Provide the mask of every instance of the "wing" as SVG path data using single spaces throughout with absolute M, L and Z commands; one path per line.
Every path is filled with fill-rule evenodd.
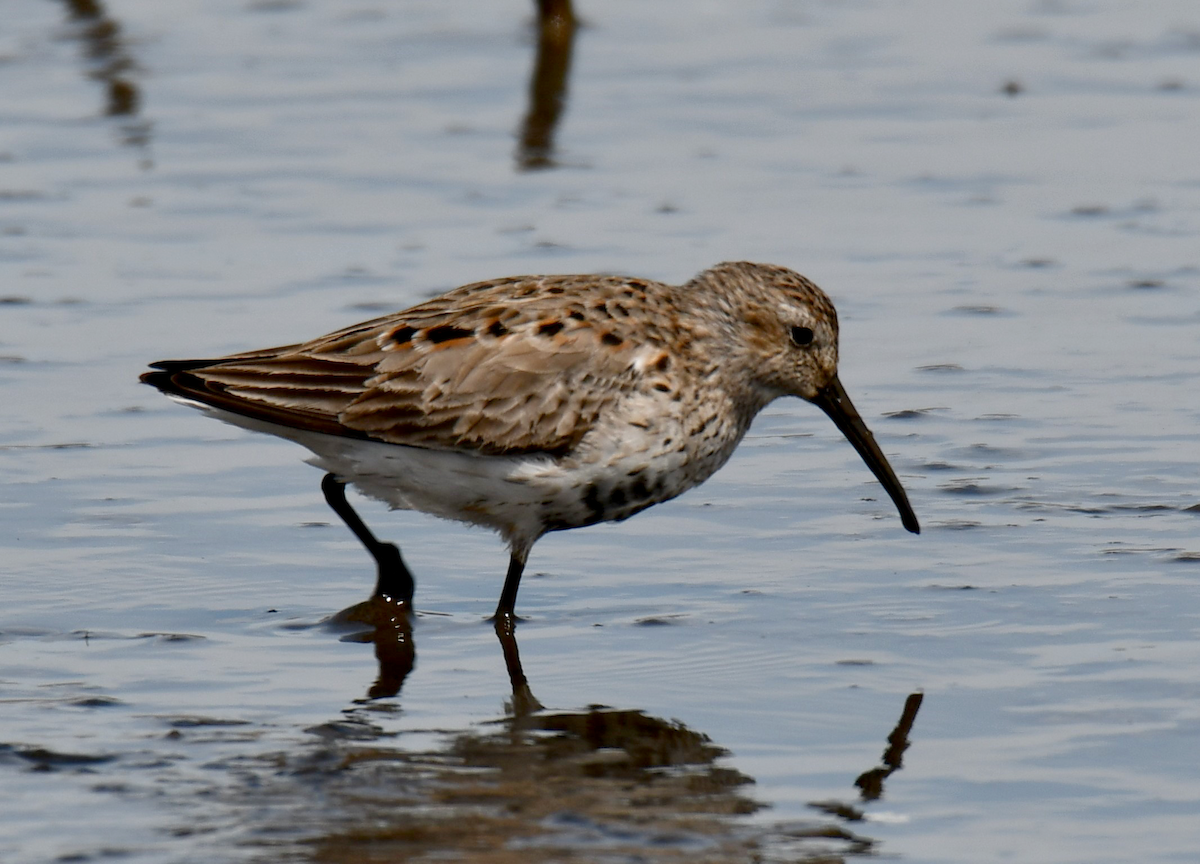
M 646 356 L 661 353 L 653 328 L 633 334 L 627 304 L 636 304 L 655 283 L 611 277 L 518 277 L 466 286 L 397 314 L 366 322 L 306 343 L 240 354 L 212 361 L 164 361 L 142 379 L 165 391 L 240 414 L 300 429 L 429 448 L 475 451 L 482 454 L 567 453 L 579 442 L 606 408 L 642 385 Z

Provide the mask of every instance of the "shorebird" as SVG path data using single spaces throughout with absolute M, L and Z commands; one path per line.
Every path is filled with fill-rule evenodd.
M 834 305 L 816 285 L 790 269 L 762 264 L 727 261 L 680 285 L 609 275 L 517 276 L 466 285 L 406 310 L 346 328 L 311 341 L 212 359 L 159 361 L 140 380 L 175 398 L 233 423 L 296 441 L 313 452 L 311 463 L 327 471 L 321 486 L 327 501 L 375 558 L 378 568 L 377 594 L 412 603 L 413 579 L 394 544 L 378 541 L 345 499 L 346 482 L 395 509 L 412 509 L 493 529 L 506 541 L 511 555 L 495 618 L 513 620 L 519 582 L 532 546 L 544 533 L 623 519 L 702 483 L 728 460 L 757 414 L 776 398 L 795 395 L 820 407 L 848 439 L 895 503 L 905 529 L 919 534 L 919 524 L 896 475 L 838 379 L 838 325 Z

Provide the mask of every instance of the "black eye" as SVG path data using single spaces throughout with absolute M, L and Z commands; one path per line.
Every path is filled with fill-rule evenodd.
M 810 328 L 802 326 L 795 326 L 791 328 L 791 340 L 798 346 L 805 346 L 810 344 L 813 340 L 814 336 L 813 332 Z

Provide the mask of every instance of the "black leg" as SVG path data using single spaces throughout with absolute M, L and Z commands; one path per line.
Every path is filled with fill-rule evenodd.
M 411 605 L 415 586 L 414 579 L 402 559 L 398 548 L 395 544 L 378 541 L 347 501 L 344 489 L 345 485 L 334 474 L 330 473 L 323 478 L 321 485 L 326 501 L 356 536 L 376 561 L 378 574 L 374 595 L 388 597 Z M 513 593 L 515 600 L 515 587 Z
M 507 623 L 510 628 L 516 619 L 514 610 L 521 577 L 526 563 L 524 556 L 511 555 L 504 585 L 493 620 L 495 620 L 498 630 L 502 623 Z

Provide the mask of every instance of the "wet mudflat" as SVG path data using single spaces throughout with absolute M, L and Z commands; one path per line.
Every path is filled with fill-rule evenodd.
M 633 3 L 582 6 L 574 39 L 539 40 L 531 4 L 85 3 L 13 0 L 0 42 L 0 860 L 24 861 L 751 860 L 806 861 L 884 854 L 905 861 L 1190 862 L 1200 846 L 1200 647 L 1200 480 L 1195 433 L 1200 426 L 1200 15 L 1192 3 Z M 825 416 L 799 401 L 771 406 L 726 468 L 701 488 L 626 522 L 548 536 L 534 552 L 521 593 L 520 669 L 486 622 L 503 580 L 504 550 L 492 536 L 354 499 L 377 534 L 400 543 L 418 579 L 416 622 L 365 629 L 326 621 L 370 592 L 373 565 L 326 507 L 300 448 L 221 425 L 167 401 L 135 379 L 152 359 L 219 354 L 309 338 L 473 280 L 530 272 L 617 272 L 676 282 L 726 258 L 774 262 L 804 272 L 833 295 L 842 321 L 842 378 L 905 484 L 925 530 L 907 536 L 875 482 Z

